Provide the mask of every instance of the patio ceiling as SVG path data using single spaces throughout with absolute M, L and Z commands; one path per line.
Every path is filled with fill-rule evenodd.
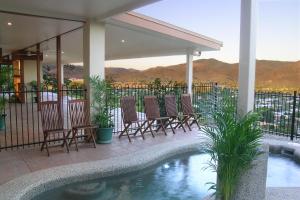
M 172 33 L 163 33 L 162 29 L 152 30 L 151 27 L 151 23 L 158 24 L 153 22 L 146 24 L 147 28 L 136 24 L 130 24 L 128 20 L 125 23 L 121 18 L 130 17 L 132 14 L 144 17 L 145 16 L 135 13 L 126 13 L 106 20 L 106 60 L 124 59 L 159 56 L 180 55 L 185 55 L 188 48 L 197 51 L 206 51 L 219 50 L 222 45 L 222 43 L 213 39 L 191 32 L 186 33 L 181 31 L 188 31 L 177 27 L 177 30 L 170 29 L 169 25 L 164 24 L 160 25 L 168 30 L 172 30 Z M 73 63 L 82 62 L 82 43 L 83 31 L 81 29 L 62 36 L 62 48 L 64 52 L 62 58 L 64 63 Z M 48 56 L 44 58 L 44 63 L 55 63 L 55 40 L 53 40 L 48 43 L 49 50 L 44 52 Z M 46 44 L 45 42 L 42 46 L 42 50 Z M 143 24 L 147 23 L 143 20 Z
M 106 20 L 108 32 L 106 36 L 108 41 L 106 54 L 108 60 L 115 59 L 137 58 L 142 57 L 164 56 L 175 55 L 185 55 L 188 49 L 196 51 L 210 51 L 219 50 L 222 46 L 222 42 L 216 40 L 205 36 L 173 25 L 147 16 L 134 12 L 128 12 L 123 14 L 112 17 Z M 122 45 L 119 44 L 120 40 L 126 40 Z M 114 46 L 109 44 L 115 42 L 117 43 Z M 119 37 L 119 41 L 115 39 Z
M 207 37 L 140 14 L 132 12 L 128 12 L 104 20 L 106 28 L 106 60 L 123 59 L 147 57 L 177 55 L 185 55 L 188 49 L 199 51 L 219 50 L 223 43 Z M 21 49 L 75 29 L 78 29 L 62 36 L 62 49 L 64 53 L 62 59 L 63 64 L 82 62 L 83 30 L 82 31 L 83 22 L 53 19 L 9 14 L 5 13 L 0 13 L 0 29 L 4 31 L 0 31 L 0 45 L 3 49 L 4 55 L 16 50 Z M 55 64 L 56 59 L 55 44 L 55 38 L 41 44 L 41 49 L 44 53 L 44 64 Z M 13 26 L 8 26 L 6 22 L 12 22 Z
M 55 20 L 46 18 L 42 18 L 27 16 L 16 15 L 3 13 L 0 13 L 0 46 L 3 50 L 3 55 L 9 54 L 13 51 L 19 50 L 47 39 L 74 29 L 83 26 L 82 22 L 67 21 L 59 20 Z M 8 26 L 8 22 L 12 22 L 12 26 Z

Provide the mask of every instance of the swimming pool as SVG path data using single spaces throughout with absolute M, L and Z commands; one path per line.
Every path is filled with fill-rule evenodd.
M 111 199 L 122 200 L 151 200 L 155 199 L 164 200 L 178 200 L 180 199 L 199 200 L 213 191 L 208 191 L 209 185 L 205 184 L 208 182 L 215 182 L 216 174 L 208 169 L 204 170 L 209 159 L 209 156 L 204 154 L 185 154 L 177 158 L 170 159 L 146 170 L 124 176 L 110 177 L 83 183 L 72 184 L 52 190 L 46 192 L 34 198 L 34 200 L 48 200 L 52 199 L 61 200 L 75 199 L 88 200 L 107 200 Z M 300 178 L 300 166 L 295 163 L 292 159 L 278 155 L 270 154 L 268 164 L 268 168 L 267 187 L 300 187 L 299 176 Z

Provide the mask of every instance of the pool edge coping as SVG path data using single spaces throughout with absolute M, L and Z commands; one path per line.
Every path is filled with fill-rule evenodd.
M 94 161 L 85 162 L 54 167 L 33 172 L 14 179 L 0 185 L 0 199 L 7 200 L 5 199 L 14 200 L 25 200 L 30 199 L 39 194 L 46 191 L 66 184 L 81 181 L 85 181 L 100 178 L 128 173 L 143 169 L 156 164 L 168 158 L 180 153 L 186 153 L 196 151 L 201 151 L 201 145 L 204 140 L 200 137 L 195 138 L 190 138 L 178 141 L 172 141 L 148 147 L 140 151 L 123 156 Z M 263 143 L 268 144 L 272 153 L 280 153 L 284 150 L 285 151 L 293 152 L 293 155 L 296 162 L 300 163 L 300 144 L 284 141 L 280 141 L 273 139 L 263 139 Z M 299 188 L 298 187 L 300 193 L 300 186 Z
M 0 199 L 7 200 L 28 200 L 44 192 L 61 186 L 67 184 L 80 181 L 86 181 L 99 178 L 124 174 L 147 168 L 177 154 L 197 151 L 201 151 L 201 143 L 204 141 L 199 137 L 176 141 L 172 141 L 148 147 L 140 151 L 122 156 L 106 159 L 72 164 L 54 167 L 33 172 L 11 180 L 1 185 L 0 186 Z
M 269 145 L 269 151 L 272 153 L 278 154 L 282 154 L 283 152 L 287 152 L 291 153 L 289 154 L 294 160 L 296 162 L 300 165 L 300 145 L 299 143 L 295 143 L 291 141 L 282 141 L 275 139 L 264 139 L 263 142 Z

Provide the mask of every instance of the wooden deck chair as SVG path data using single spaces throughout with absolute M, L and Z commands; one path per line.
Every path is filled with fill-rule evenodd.
M 155 123 L 153 122 L 157 122 L 159 123 L 157 128 L 156 131 L 157 133 L 161 128 L 166 136 L 167 135 L 166 130 L 166 126 L 167 128 L 170 124 L 169 117 L 161 117 L 158 103 L 156 96 L 146 96 L 144 97 L 145 111 L 146 115 L 148 124 L 144 131 L 145 133 L 149 128 L 153 138 L 154 136 L 154 132 L 153 134 L 152 125 Z M 175 134 L 175 132 L 172 126 L 170 126 L 172 130 L 173 134 Z
M 199 114 L 194 112 L 194 110 L 192 106 L 191 96 L 188 94 L 182 94 L 181 98 L 182 110 L 184 116 L 184 122 L 188 127 L 190 131 L 192 130 L 191 127 L 193 124 L 196 124 L 200 130 L 200 126 L 198 122 Z
M 186 131 L 183 125 L 184 120 L 184 116 L 179 116 L 178 109 L 177 111 L 176 96 L 174 95 L 165 95 L 165 105 L 167 116 L 169 117 L 170 121 L 170 125 L 171 125 L 175 124 L 175 128 L 182 128 L 186 133 Z
M 67 141 L 67 138 L 68 130 L 65 130 L 63 126 L 63 121 L 62 116 L 60 110 L 60 104 L 56 101 L 44 101 L 46 102 L 41 102 L 40 105 L 41 110 L 40 110 L 42 126 L 43 131 L 44 139 L 41 149 L 42 152 L 45 147 L 46 147 L 47 153 L 49 157 L 50 155 L 49 150 L 48 143 L 52 141 L 51 139 L 50 141 L 50 136 L 53 135 L 57 137 L 58 134 L 60 137 L 62 132 L 62 139 L 61 137 L 57 138 L 55 138 L 55 142 L 57 140 L 62 140 L 63 142 L 62 148 L 63 146 L 64 148 L 64 144 L 66 144 L 67 151 L 69 154 L 69 149 Z
M 126 132 L 126 134 L 130 143 L 131 141 L 130 135 L 128 129 L 134 124 L 138 125 L 137 126 L 137 129 L 133 135 L 136 136 L 137 133 L 140 132 L 142 136 L 143 139 L 145 139 L 144 134 L 144 132 L 142 132 L 142 127 L 145 125 L 146 121 L 140 120 L 138 120 L 138 118 L 136 110 L 136 106 L 135 97 L 133 96 L 124 96 L 126 97 L 122 97 L 120 101 L 122 114 L 122 119 L 124 124 L 124 128 L 122 132 L 120 133 L 119 138 L 121 138 Z
M 88 142 L 92 140 L 94 148 L 96 148 L 96 144 L 94 135 L 94 131 L 99 127 L 91 124 L 90 119 L 90 115 L 88 107 L 88 100 L 79 99 L 75 100 L 72 100 L 68 101 L 69 113 L 70 116 L 71 130 L 68 135 L 68 139 L 70 134 L 71 134 L 71 138 L 69 144 L 69 146 L 71 146 L 73 141 L 74 141 L 77 152 L 78 150 L 78 140 L 77 138 L 80 130 L 84 131 L 84 137 L 86 137 Z

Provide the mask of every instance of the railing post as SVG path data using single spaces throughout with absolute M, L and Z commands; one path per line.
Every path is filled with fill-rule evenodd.
M 293 100 L 293 108 L 292 117 L 291 132 L 291 140 L 295 139 L 294 138 L 295 127 L 296 113 L 296 103 L 297 91 L 294 91 Z
M 218 97 L 218 83 L 214 83 L 213 87 L 214 89 L 214 107 L 215 111 L 217 111 L 217 107 Z

